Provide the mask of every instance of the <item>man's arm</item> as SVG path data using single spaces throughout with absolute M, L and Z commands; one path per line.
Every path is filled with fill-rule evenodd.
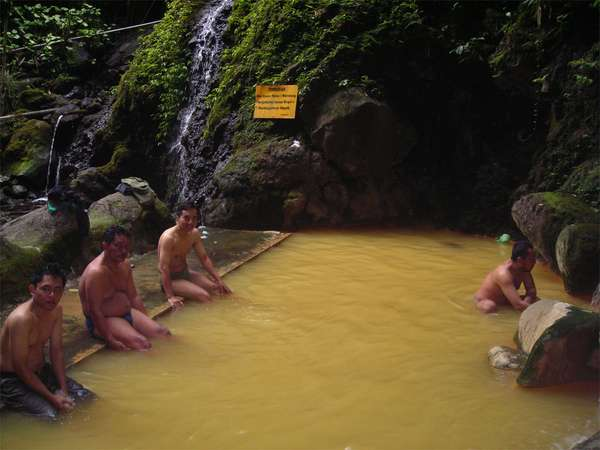
M 526 290 L 525 296 L 522 300 L 530 304 L 540 299 L 537 296 L 537 290 L 533 278 L 532 274 L 530 272 L 524 274 L 523 281 L 524 286 Z
M 61 390 L 63 392 L 67 395 L 68 391 L 66 383 L 62 337 L 62 331 L 63 315 L 62 308 L 59 304 L 56 309 L 57 311 L 57 316 L 54 322 L 50 338 L 50 360 Z
M 163 289 L 167 298 L 168 303 L 175 308 L 183 306 L 183 298 L 175 295 L 172 286 L 170 271 L 170 267 L 172 255 L 173 244 L 167 235 L 159 240 L 159 268 L 161 279 Z
M 89 312 L 94 323 L 96 331 L 107 343 L 109 347 L 118 350 L 126 350 L 127 348 L 124 344 L 115 338 L 110 331 L 106 320 L 101 310 L 101 306 L 109 281 L 105 280 L 103 274 L 97 271 L 89 272 L 85 285 L 85 297 L 89 307 Z
M 50 402 L 53 406 L 60 410 L 69 410 L 72 406 L 72 401 L 63 395 L 56 395 L 50 392 L 28 365 L 29 347 L 29 334 L 32 326 L 31 321 L 24 317 L 16 317 L 13 322 L 9 326 L 9 335 L 13 368 L 19 379 L 34 391 Z
M 227 294 L 232 292 L 228 285 L 227 287 L 215 269 L 213 264 L 206 252 L 201 241 L 200 233 L 196 230 L 194 230 L 194 236 L 193 247 L 196 254 L 199 260 L 203 266 L 217 285 L 218 289 L 221 294 Z
M 132 308 L 134 308 L 141 312 L 145 315 L 147 315 L 147 312 L 141 296 L 139 296 L 136 288 L 134 282 L 131 268 L 127 259 L 123 264 L 125 265 L 127 272 L 127 295 L 130 301 Z
M 516 310 L 522 311 L 530 305 L 527 302 L 522 300 L 518 292 L 514 286 L 513 282 L 512 277 L 509 272 L 504 272 L 499 274 L 497 278 L 497 282 L 502 292 L 506 298 L 512 305 Z

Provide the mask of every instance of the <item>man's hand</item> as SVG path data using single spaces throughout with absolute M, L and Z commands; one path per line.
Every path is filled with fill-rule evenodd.
M 218 293 L 223 295 L 232 293 L 232 290 L 221 280 L 217 280 L 217 289 Z
M 108 347 L 114 350 L 121 351 L 128 350 L 128 347 L 120 341 L 116 339 L 112 338 L 107 340 L 107 343 Z
M 179 309 L 184 306 L 184 302 L 182 297 L 178 296 L 170 296 L 172 297 L 168 297 L 167 301 L 175 310 Z
M 73 409 L 75 405 L 75 403 L 73 399 L 60 390 L 53 395 L 52 404 L 60 411 L 69 411 Z

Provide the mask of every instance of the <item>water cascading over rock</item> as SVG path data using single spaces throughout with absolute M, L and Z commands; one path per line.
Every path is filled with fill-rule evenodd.
M 205 101 L 218 72 L 220 56 L 223 46 L 222 38 L 227 24 L 227 18 L 231 10 L 232 0 L 217 0 L 210 3 L 204 8 L 200 12 L 193 31 L 193 53 L 188 100 L 187 105 L 180 112 L 175 134 L 169 149 L 169 173 L 178 175 L 171 178 L 177 180 L 174 185 L 169 186 L 168 196 L 172 202 L 193 197 L 199 191 L 202 181 L 208 179 L 206 175 L 214 171 L 215 158 L 205 158 L 203 154 L 205 145 L 202 134 L 208 112 L 205 105 Z

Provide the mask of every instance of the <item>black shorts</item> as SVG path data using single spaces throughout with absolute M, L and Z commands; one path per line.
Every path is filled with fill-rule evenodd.
M 10 372 L 0 372 L 0 401 L 8 408 L 30 415 L 46 419 L 56 419 L 58 416 L 58 412 L 54 406 L 47 400 L 28 386 L 20 379 L 16 373 Z M 58 381 L 50 364 L 46 364 L 36 374 L 49 391 L 53 393 L 60 388 Z M 95 394 L 84 387 L 72 379 L 67 377 L 66 382 L 69 395 L 77 402 L 89 398 L 94 398 Z

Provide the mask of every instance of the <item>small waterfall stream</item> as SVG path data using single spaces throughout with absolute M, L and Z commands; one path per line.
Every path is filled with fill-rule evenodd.
M 56 123 L 54 127 L 52 139 L 50 148 L 46 180 L 45 193 L 47 196 L 50 186 L 51 170 L 52 166 L 54 145 L 57 131 L 61 120 L 63 116 L 61 113 L 58 118 Z M 58 184 L 61 162 L 61 158 L 59 158 L 56 170 L 56 175 L 55 179 L 56 179 L 55 185 Z
M 198 158 L 197 152 L 201 145 L 201 134 L 206 120 L 207 112 L 205 102 L 207 96 L 218 72 L 220 56 L 223 46 L 222 36 L 226 28 L 226 22 L 234 0 L 216 0 L 211 2 L 201 11 L 194 28 L 192 67 L 191 69 L 188 102 L 184 109 L 180 113 L 176 133 L 169 150 L 170 158 L 175 166 L 173 173 L 178 173 L 177 186 L 173 186 L 176 197 L 174 200 L 182 200 L 188 197 L 190 193 L 190 181 L 195 173 L 193 169 L 194 163 Z

